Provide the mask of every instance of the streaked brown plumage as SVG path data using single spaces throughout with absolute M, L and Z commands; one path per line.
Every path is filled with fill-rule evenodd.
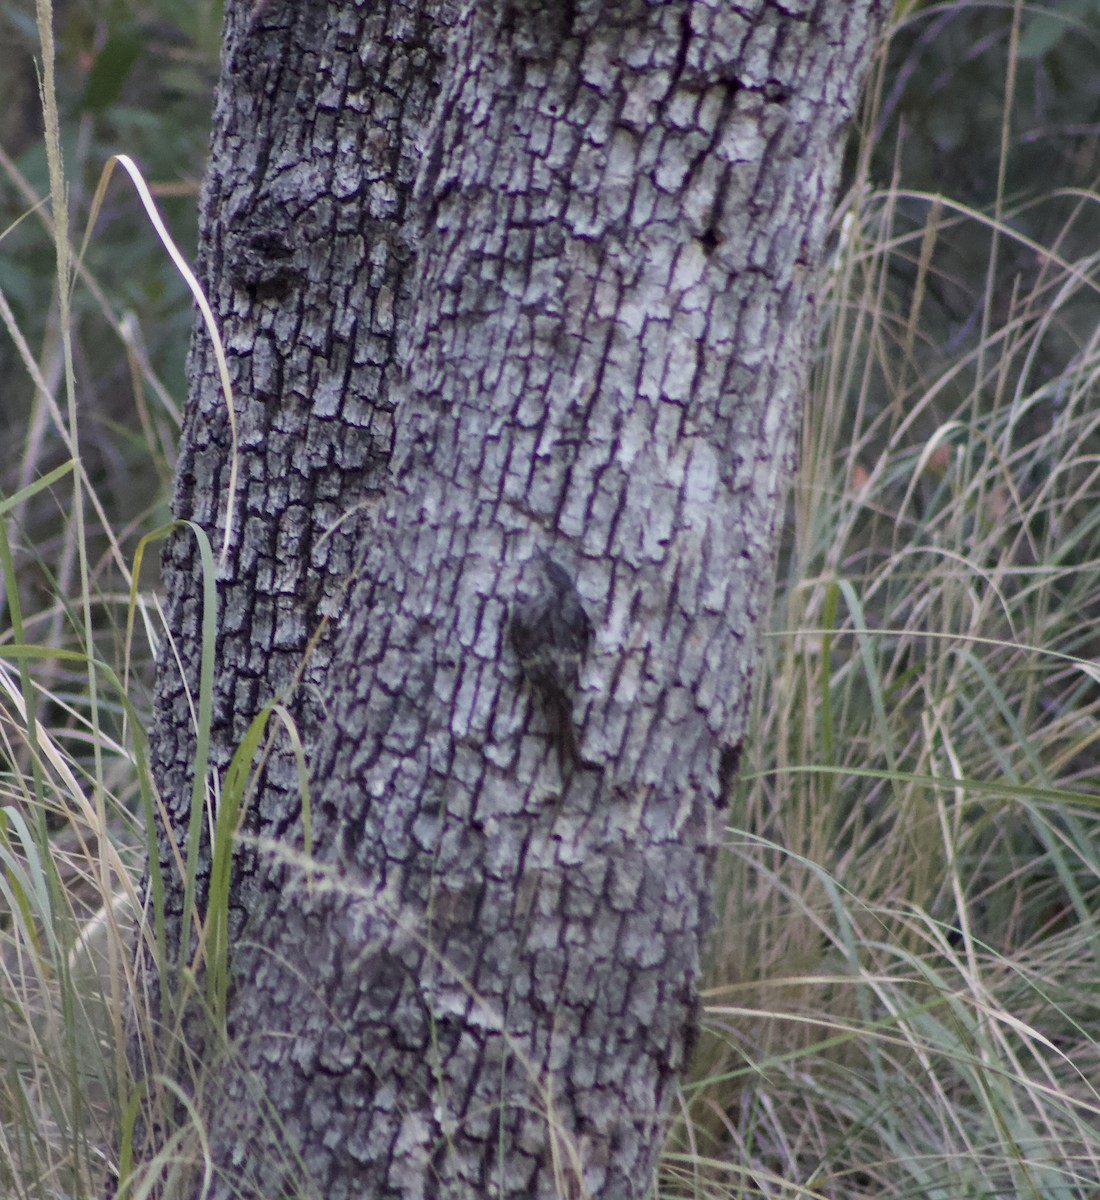
M 593 636 L 593 627 L 571 578 L 566 569 L 540 549 L 524 568 L 520 595 L 512 605 L 509 623 L 509 638 L 517 654 L 522 671 L 547 719 L 562 771 L 580 764 L 572 711 L 581 665 Z

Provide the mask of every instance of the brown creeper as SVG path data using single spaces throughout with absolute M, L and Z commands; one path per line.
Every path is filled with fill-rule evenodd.
M 581 664 L 593 636 L 593 627 L 568 571 L 538 548 L 535 555 L 525 566 L 521 579 L 521 591 L 511 609 L 509 625 L 510 641 L 518 656 L 523 674 L 548 719 L 550 735 L 556 746 L 560 769 L 578 765 L 579 759 L 572 709 Z

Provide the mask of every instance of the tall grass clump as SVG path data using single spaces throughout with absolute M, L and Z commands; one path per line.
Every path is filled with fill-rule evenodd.
M 0 1196 L 98 1197 L 116 1194 L 132 1131 L 157 1125 L 157 1063 L 146 1063 L 154 1087 L 138 1087 L 125 1049 L 142 1027 L 147 982 L 134 973 L 136 939 L 155 935 L 153 924 L 138 918 L 138 889 L 157 815 L 144 752 L 153 656 L 160 638 L 155 569 L 140 571 L 148 536 L 165 522 L 181 402 L 182 365 L 191 313 L 186 292 L 130 190 L 116 183 L 104 199 L 93 195 L 108 155 L 123 145 L 160 169 L 200 168 L 215 43 L 202 52 L 157 0 L 51 8 L 40 2 L 33 18 L 12 9 L 2 16 L 4 92 L 12 101 L 0 128 L 0 416 L 0 876 Z M 180 215 L 178 196 L 195 196 L 194 182 L 173 174 L 160 190 Z M 215 6 L 205 0 L 183 19 L 216 30 Z M 36 87 L 41 99 L 42 127 L 29 121 Z M 149 1189 L 153 1178 L 126 1192 L 134 1197 Z
M 1095 252 L 1100 195 L 1087 188 L 1009 190 L 1021 138 L 1014 97 L 1042 68 L 1027 56 L 1029 29 L 1020 6 L 998 13 L 984 48 L 999 47 L 1001 117 L 989 140 L 988 202 L 908 184 L 905 125 L 885 112 L 923 43 L 973 14 L 970 6 L 925 6 L 882 67 L 863 122 L 863 143 L 838 214 L 774 611 L 743 774 L 721 861 L 719 913 L 708 971 L 707 1032 L 666 1162 L 662 1196 L 1094 1198 L 1100 1174 L 1100 587 L 1100 263 Z M 982 53 L 976 33 L 961 49 Z

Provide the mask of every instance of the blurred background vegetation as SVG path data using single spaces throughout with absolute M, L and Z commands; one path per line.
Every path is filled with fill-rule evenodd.
M 221 0 L 64 0 L 54 6 L 57 91 L 74 245 L 80 246 L 96 186 L 109 155 L 125 152 L 137 160 L 179 245 L 190 259 L 194 257 L 197 196 L 209 138 L 211 95 L 218 70 Z M 185 395 L 184 362 L 192 315 L 190 296 L 145 220 L 131 186 L 117 173 L 89 244 L 86 267 L 97 289 L 79 286 L 74 291 L 73 351 L 82 422 L 81 447 L 87 468 L 117 529 L 147 529 L 164 516 L 178 413 Z M 0 287 L 49 382 L 60 378 L 61 356 L 57 333 L 55 253 L 47 206 L 48 182 L 38 75 L 39 48 L 33 0 L 0 6 Z M 0 427 L 7 431 L 0 456 L 0 487 L 7 494 L 66 457 L 10 337 L 0 338 Z M 42 548 L 61 535 L 47 506 L 27 512 L 26 542 Z M 154 388 L 139 422 L 132 367 L 136 359 Z
M 708 1028 L 660 1176 L 661 1196 L 1095 1197 L 1100 1170 L 1100 835 L 1097 743 L 1100 726 L 1100 404 L 1100 1 L 899 3 L 851 143 L 820 300 L 820 332 L 751 736 L 720 873 L 719 915 L 708 970 Z M 11 310 L 0 343 L 0 996 L 0 1193 L 92 1195 L 118 1165 L 109 1158 L 132 1097 L 117 1047 L 128 978 L 118 930 L 98 1008 L 69 966 L 89 916 L 141 872 L 143 770 L 124 702 L 92 658 L 126 681 L 126 703 L 145 722 L 157 620 L 155 570 L 142 575 L 135 638 L 125 637 L 135 546 L 167 517 L 193 305 L 122 175 L 116 171 L 73 294 L 72 367 L 85 484 L 34 485 L 71 457 L 61 409 L 66 380 L 36 61 L 39 51 L 33 0 L 0 6 L 0 293 Z M 58 99 L 74 246 L 80 245 L 104 161 L 122 151 L 141 165 L 176 240 L 191 260 L 219 45 L 221 5 L 200 0 L 64 0 L 54 6 Z

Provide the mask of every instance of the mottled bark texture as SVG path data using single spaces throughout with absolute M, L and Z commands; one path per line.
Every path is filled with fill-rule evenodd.
M 250 810 L 233 899 L 238 931 L 228 1022 L 234 1053 L 212 1071 L 200 1099 L 218 1175 L 212 1195 L 640 1197 L 651 1187 L 665 1119 L 688 1051 L 715 836 L 742 734 L 807 360 L 813 280 L 830 212 L 842 142 L 885 2 L 664 0 L 339 3 L 233 0 L 203 219 L 207 279 L 233 359 L 243 468 L 232 560 L 219 584 L 216 770 L 262 701 L 287 689 L 312 763 L 314 863 L 302 859 L 298 801 L 288 759 L 275 755 Z M 513 600 L 540 549 L 568 571 L 594 628 L 573 700 L 577 760 L 554 753 L 553 720 L 524 676 L 508 631 Z M 200 335 L 176 508 L 216 532 L 225 512 L 228 434 Z M 178 838 L 185 824 L 192 740 L 179 668 L 165 656 L 158 691 L 156 770 Z M 194 688 L 199 596 L 193 545 L 180 537 L 168 558 L 169 617 Z M 331 633 L 302 664 L 313 627 L 331 609 Z
M 310 747 L 324 718 L 320 691 L 332 651 L 326 618 L 346 606 L 346 588 L 362 555 L 364 515 L 384 492 L 393 440 L 396 364 L 395 314 L 409 275 L 408 205 L 435 99 L 450 6 L 418 0 L 363 4 L 231 0 L 226 5 L 222 76 L 216 93 L 211 154 L 200 210 L 200 270 L 225 348 L 235 396 L 239 472 L 230 555 L 219 570 L 214 699 L 210 738 L 210 820 L 225 767 L 253 717 L 273 696 L 284 698 Z M 161 838 L 163 870 L 177 875 L 170 840 L 182 847 L 189 813 L 201 650 L 202 586 L 200 555 L 193 534 L 180 532 L 164 557 L 168 628 L 174 639 L 159 663 L 152 753 L 156 778 L 170 818 L 171 835 Z M 191 385 L 176 480 L 174 513 L 205 528 L 217 553 L 223 543 L 232 440 L 211 342 L 198 325 L 189 364 Z M 297 770 L 285 741 L 270 759 L 246 821 L 246 832 L 280 837 L 300 820 Z M 232 899 L 235 928 L 251 913 L 257 876 L 246 844 Z M 183 891 L 168 890 L 169 934 L 177 929 Z

